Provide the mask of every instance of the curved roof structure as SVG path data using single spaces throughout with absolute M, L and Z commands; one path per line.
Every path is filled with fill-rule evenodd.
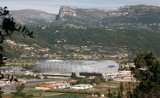
M 114 61 L 109 60 L 95 61 L 83 61 L 67 60 L 42 60 L 44 61 L 39 61 L 36 63 L 35 70 L 40 73 L 44 73 L 57 74 L 69 74 L 73 72 L 78 73 L 82 72 L 93 73 L 114 73 L 118 71 L 119 67 L 118 63 L 117 63 Z

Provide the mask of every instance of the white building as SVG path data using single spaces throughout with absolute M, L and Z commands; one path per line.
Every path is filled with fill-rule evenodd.
M 86 89 L 93 88 L 93 86 L 89 84 L 80 84 L 72 86 L 71 85 L 71 89 L 76 89 L 77 90 L 82 89 Z

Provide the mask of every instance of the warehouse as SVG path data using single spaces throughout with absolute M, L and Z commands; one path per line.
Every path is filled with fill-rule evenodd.
M 118 72 L 119 67 L 118 63 L 117 63 L 114 61 L 108 60 L 92 61 L 83 61 L 67 60 L 42 60 L 44 61 L 39 61 L 37 62 L 35 67 L 35 71 L 42 74 L 51 75 L 70 75 L 72 72 L 77 73 L 85 72 L 86 73 L 95 73 L 110 74 Z

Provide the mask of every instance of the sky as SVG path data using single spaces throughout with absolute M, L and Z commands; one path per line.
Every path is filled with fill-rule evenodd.
M 153 5 L 160 6 L 160 0 L 0 0 L 0 7 L 7 6 L 9 10 L 13 10 L 28 9 L 35 9 L 44 11 L 49 13 L 56 14 L 59 12 L 60 6 L 71 6 L 79 8 L 93 8 L 104 9 L 113 10 L 117 9 L 122 6 L 129 5 Z

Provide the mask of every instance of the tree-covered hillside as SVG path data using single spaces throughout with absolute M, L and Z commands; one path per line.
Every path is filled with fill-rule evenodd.
M 139 5 L 135 5 L 131 6 L 126 6 L 122 7 L 117 10 L 113 10 L 87 9 L 82 9 L 73 7 L 69 7 L 65 6 L 61 7 L 58 16 L 53 15 L 54 16 L 53 21 L 55 22 L 51 22 L 52 19 L 52 14 L 47 13 L 35 10 L 12 11 L 12 14 L 18 15 L 22 16 L 14 19 L 17 21 L 23 21 L 29 25 L 29 29 L 33 30 L 35 38 L 33 39 L 28 38 L 24 41 L 23 35 L 14 35 L 11 39 L 6 41 L 6 55 L 10 54 L 9 57 L 28 57 L 45 58 L 68 59 L 66 58 L 72 59 L 76 59 L 80 57 L 87 59 L 94 59 L 101 58 L 105 59 L 112 56 L 110 55 L 117 55 L 115 57 L 120 54 L 134 54 L 140 51 L 152 51 L 159 55 L 160 55 L 160 46 L 159 44 L 160 40 L 159 35 L 160 37 L 160 23 L 159 25 L 160 20 L 159 15 L 160 17 L 160 7 L 156 6 Z M 45 22 L 40 20 L 47 20 Z M 26 13 L 31 15 L 26 15 Z
M 27 45 L 29 46 L 26 46 L 31 48 L 34 47 L 35 51 L 26 52 L 29 50 L 25 50 L 26 47 L 17 47 L 13 50 L 17 52 L 12 52 L 14 46 L 8 45 L 7 52 L 11 52 L 9 53 L 12 57 L 24 54 L 35 56 L 36 55 L 40 55 L 36 58 L 40 58 L 46 54 L 54 55 L 50 58 L 56 58 L 58 54 L 59 55 L 65 59 L 66 54 L 67 55 L 71 56 L 81 54 L 89 55 L 100 54 L 102 58 L 106 56 L 103 55 L 113 55 L 123 53 L 130 54 L 134 54 L 140 51 L 152 51 L 159 55 L 160 53 L 160 48 L 159 42 L 160 44 L 160 37 L 159 39 L 160 34 L 159 32 L 155 32 L 150 30 L 140 29 L 142 30 L 127 29 L 115 29 L 95 28 L 91 28 L 81 29 L 66 27 L 56 26 L 52 24 L 53 25 L 39 26 L 35 26 L 29 27 L 30 29 L 34 31 L 34 35 L 35 37 L 34 39 L 28 38 L 26 38 L 21 35 L 15 35 L 9 40 L 13 40 L 17 43 L 22 43 Z M 47 51 L 44 50 L 48 48 L 49 50 Z M 9 49 L 12 48 L 12 50 Z M 25 41 L 23 40 L 26 39 Z M 26 54 L 29 53 L 31 54 Z

